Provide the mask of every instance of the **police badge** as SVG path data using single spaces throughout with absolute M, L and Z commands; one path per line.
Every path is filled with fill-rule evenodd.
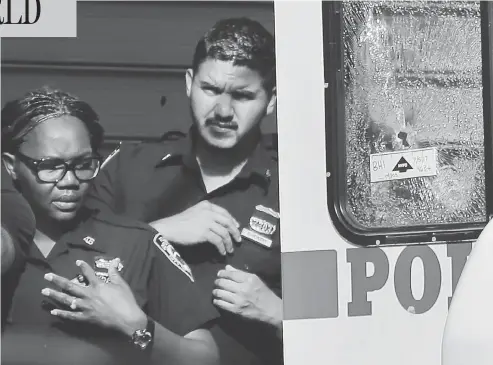
M 104 257 L 98 256 L 96 257 L 95 258 L 95 268 L 98 269 L 104 269 L 108 270 L 112 261 L 117 258 L 111 259 L 105 259 Z M 120 273 L 123 268 L 123 265 L 121 261 L 120 262 L 117 268 L 117 269 Z
M 270 208 L 265 207 L 261 205 L 257 205 L 254 212 L 251 217 L 249 223 L 249 228 L 243 228 L 241 234 L 244 237 L 251 241 L 268 248 L 272 247 L 272 237 L 276 230 L 280 217 L 279 213 Z
M 117 258 L 107 259 L 101 256 L 96 256 L 98 257 L 95 257 L 94 265 L 95 269 L 102 269 L 107 271 L 99 271 L 95 270 L 95 275 L 101 280 L 106 283 L 110 282 L 109 281 L 109 275 L 108 270 L 110 266 L 112 261 Z M 120 262 L 117 268 L 118 272 L 121 272 L 123 268 L 124 267 L 122 262 Z

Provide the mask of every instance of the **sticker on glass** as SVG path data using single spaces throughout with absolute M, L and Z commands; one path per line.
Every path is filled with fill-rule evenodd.
M 409 150 L 386 153 L 370 154 L 370 165 L 371 183 L 377 182 L 402 179 L 431 176 L 437 175 L 437 152 L 436 148 L 426 148 L 422 149 Z

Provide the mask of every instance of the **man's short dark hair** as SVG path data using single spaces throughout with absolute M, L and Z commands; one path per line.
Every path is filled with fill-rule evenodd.
M 231 61 L 234 65 L 241 66 L 245 66 L 259 73 L 264 80 L 263 85 L 268 92 L 272 91 L 276 84 L 276 74 L 275 43 L 273 35 L 266 30 L 259 22 L 247 18 L 244 17 L 240 18 L 231 18 L 218 21 L 199 41 L 196 47 L 193 59 L 193 69 L 195 74 L 201 63 L 207 59 L 211 59 L 225 61 Z
M 102 143 L 104 133 L 104 129 L 99 123 L 99 118 L 97 114 L 89 104 L 81 100 L 77 97 L 61 90 L 54 89 L 47 87 L 41 88 L 27 92 L 24 96 L 6 103 L 1 112 L 1 148 L 3 152 L 15 153 L 19 146 L 24 140 L 25 136 L 35 127 L 39 124 L 48 119 L 69 115 L 80 119 L 85 125 L 89 133 L 93 150 L 97 151 Z

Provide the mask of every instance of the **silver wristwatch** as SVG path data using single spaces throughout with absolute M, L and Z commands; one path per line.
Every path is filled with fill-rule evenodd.
M 145 329 L 136 330 L 133 334 L 131 342 L 138 348 L 143 351 L 147 349 L 153 340 L 154 330 L 155 325 L 152 319 L 148 318 L 147 325 Z

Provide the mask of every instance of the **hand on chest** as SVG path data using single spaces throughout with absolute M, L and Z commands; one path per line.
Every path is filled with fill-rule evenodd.
M 147 194 L 148 198 L 141 202 L 141 209 L 146 210 L 146 221 L 151 222 L 165 218 L 173 217 L 173 227 L 167 227 L 168 240 L 173 242 L 188 263 L 193 266 L 210 261 L 226 262 L 243 270 L 258 273 L 269 272 L 273 275 L 280 270 L 279 217 L 277 189 L 262 178 L 238 178 L 208 194 L 198 175 L 193 175 L 191 171 L 183 169 L 165 184 L 158 187 L 156 183 L 149 187 Z M 234 251 L 224 257 L 226 250 L 232 243 Z M 240 226 L 232 229 L 229 225 L 231 220 L 236 221 Z M 214 236 L 215 242 L 205 242 L 209 236 Z M 219 209 L 209 206 L 200 206 L 207 201 Z M 220 210 L 226 210 L 221 214 Z M 237 242 L 241 236 L 241 242 Z
M 118 258 L 117 257 L 106 255 L 93 255 L 93 257 L 85 260 L 88 264 L 92 266 L 95 276 L 103 282 L 106 283 L 109 281 L 109 272 L 108 270 L 112 261 Z M 84 275 L 80 273 L 76 273 L 75 277 L 71 279 L 72 282 L 80 284 L 84 286 L 88 286 L 88 280 Z M 123 270 L 126 264 L 120 259 L 117 269 L 120 274 L 123 275 Z

